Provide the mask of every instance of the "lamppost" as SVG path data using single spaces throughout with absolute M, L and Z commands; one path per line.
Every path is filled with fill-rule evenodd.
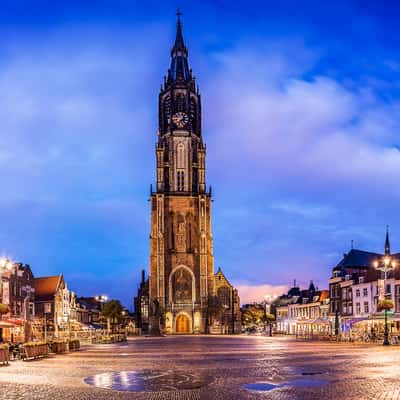
M 97 295 L 96 297 L 95 295 L 95 300 L 100 303 L 100 314 L 103 311 L 104 304 L 108 301 L 108 296 L 106 295 Z M 107 330 L 109 330 L 109 320 L 107 317 Z M 99 320 L 96 322 L 100 323 L 100 315 L 99 316 Z
M 271 314 L 271 305 L 273 301 L 277 298 L 277 295 L 274 295 L 268 294 L 264 296 L 264 323 L 265 325 L 267 321 L 267 314 Z M 269 336 L 272 336 L 272 321 L 268 321 L 269 329 Z M 266 330 L 266 326 L 264 325 L 264 333 Z
M 391 257 L 390 252 L 390 248 L 387 244 L 385 247 L 385 256 L 380 260 L 374 261 L 374 267 L 378 270 L 383 271 L 384 275 L 383 284 L 384 287 L 383 292 L 383 300 L 385 300 L 388 294 L 386 290 L 386 283 L 388 276 L 388 272 L 392 271 L 396 266 L 396 261 Z M 384 338 L 383 345 L 390 345 L 389 338 L 388 322 L 387 313 L 388 309 L 385 305 L 384 312 L 384 316 L 385 320 L 384 325 Z M 387 242 L 388 244 L 388 237 Z M 379 305 L 379 300 L 378 303 Z

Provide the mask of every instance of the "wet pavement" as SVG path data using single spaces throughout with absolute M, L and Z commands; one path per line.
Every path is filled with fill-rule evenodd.
M 28 362 L 17 361 L 6 367 L 0 367 L 0 400 L 40 399 L 97 400 L 122 399 L 202 399 L 206 400 L 231 399 L 309 400 L 318 399 L 359 399 L 400 400 L 400 347 L 375 345 L 358 345 L 321 342 L 304 342 L 284 337 L 214 336 L 176 336 L 163 338 L 135 338 L 124 344 L 90 346 L 79 352 L 55 356 L 40 360 Z

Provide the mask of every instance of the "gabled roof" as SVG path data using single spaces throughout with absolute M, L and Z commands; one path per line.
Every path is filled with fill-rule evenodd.
M 217 277 L 223 278 L 229 286 L 233 287 L 229 281 L 225 276 L 222 271 L 220 267 L 219 267 L 217 271 L 214 275 L 217 279 Z
M 322 301 L 323 301 L 329 298 L 329 290 L 321 290 L 320 296 L 319 300 Z
M 287 295 L 283 295 L 278 298 L 276 303 L 277 307 L 281 306 L 285 306 L 291 304 L 307 304 L 315 302 L 321 302 L 329 298 L 329 290 L 315 290 L 311 291 L 307 290 L 301 290 L 296 287 L 298 291 L 299 295 L 293 296 L 289 295 L 290 290 Z
M 289 297 L 296 296 L 300 296 L 300 288 L 296 286 L 297 287 L 293 287 L 288 291 L 288 295 Z
M 35 296 L 35 300 L 48 300 L 53 299 L 63 279 L 63 277 L 61 274 L 56 276 L 44 277 L 34 278 Z

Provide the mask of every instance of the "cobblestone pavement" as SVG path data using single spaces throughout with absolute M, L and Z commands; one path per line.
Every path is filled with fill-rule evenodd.
M 229 399 L 314 400 L 326 399 L 379 400 L 400 399 L 400 348 L 393 346 L 340 344 L 320 342 L 302 342 L 283 337 L 213 336 L 177 336 L 162 338 L 135 338 L 122 345 L 98 345 L 87 347 L 76 353 L 55 356 L 40 360 L 28 362 L 16 361 L 5 367 L 0 367 L 0 400 L 38 399 L 55 400 L 61 399 L 82 400 L 171 399 L 175 400 L 198 399 L 210 400 Z M 139 379 L 133 388 L 140 391 L 132 392 L 100 388 L 84 383 L 89 376 L 92 383 L 109 385 L 113 372 L 123 387 L 132 376 Z M 278 385 L 271 391 L 251 391 L 244 389 L 243 384 L 266 382 Z

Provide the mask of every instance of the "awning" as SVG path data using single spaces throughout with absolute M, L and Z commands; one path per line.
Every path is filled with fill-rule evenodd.
M 81 329 L 87 329 L 85 330 L 93 329 L 92 327 L 87 324 L 77 321 L 71 321 L 71 326 L 73 327 L 77 327 Z
M 297 321 L 297 324 L 305 324 L 314 325 L 312 324 L 319 325 L 330 325 L 330 321 L 322 318 L 319 318 L 310 320 Z
M 94 330 L 100 329 L 104 329 L 104 326 L 94 323 L 90 324 L 89 327 L 91 329 L 96 329 Z
M 354 318 L 347 320 L 345 320 L 341 323 L 344 325 L 353 326 L 353 325 L 358 323 L 370 319 L 367 317 L 357 317 L 359 318 Z
M 384 313 L 380 314 L 376 314 L 370 315 L 368 319 L 373 322 L 374 321 L 379 321 L 384 320 Z M 400 321 L 400 315 L 397 313 L 393 314 L 388 314 L 387 319 L 388 317 L 388 321 Z
M 14 318 L 5 318 L 7 319 L 2 319 L 0 322 L 4 322 L 12 324 L 18 326 L 24 326 L 24 321 L 20 319 Z
M 12 323 L 2 320 L 0 320 L 0 328 L 12 328 L 16 326 Z

